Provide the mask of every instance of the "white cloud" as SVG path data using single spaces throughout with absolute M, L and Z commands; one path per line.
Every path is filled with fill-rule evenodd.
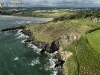
M 80 7 L 90 6 L 97 7 L 95 6 L 100 6 L 100 0 L 8 0 L 10 1 L 6 0 L 0 0 L 0 2 L 12 2 L 13 1 L 24 2 L 30 5 L 31 6 L 65 6 L 65 7 L 69 6 Z

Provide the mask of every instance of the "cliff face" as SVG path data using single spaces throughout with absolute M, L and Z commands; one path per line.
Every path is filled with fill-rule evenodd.
M 41 54 L 42 53 L 46 51 L 49 53 L 54 53 L 54 52 L 59 50 L 59 45 L 60 47 L 59 42 L 60 41 L 56 40 L 51 43 L 47 43 L 39 41 L 34 38 L 29 37 L 25 42 L 26 43 L 30 42 L 39 48 L 43 49 L 41 50 Z M 31 36 L 32 33 L 29 31 L 22 30 L 24 31 L 22 31 L 26 36 L 28 33 L 28 36 Z
M 57 39 L 55 42 L 54 40 L 51 44 L 49 53 L 50 51 L 50 53 L 54 53 L 54 52 L 59 50 L 59 45 L 60 47 L 59 42 Z

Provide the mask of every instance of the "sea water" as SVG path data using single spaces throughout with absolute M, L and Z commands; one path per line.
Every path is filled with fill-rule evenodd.
M 53 74 L 54 70 L 53 72 L 53 66 L 51 69 L 50 65 L 51 66 L 55 64 L 49 62 L 53 60 L 51 60 L 51 57 L 46 54 L 39 54 L 40 49 L 39 49 L 35 46 L 31 44 L 26 45 L 25 43 L 24 45 L 24 40 L 25 40 L 29 37 L 27 36 L 26 36 L 20 32 L 22 30 L 17 30 L 15 31 L 10 31 L 4 32 L 0 32 L 0 75 L 55 75 Z M 3 29 L 14 26 L 25 25 L 23 24 L 34 23 L 41 23 L 45 22 L 45 19 L 37 18 L 38 19 L 33 18 L 29 19 L 30 18 L 12 17 L 6 17 L 0 16 L 0 30 Z

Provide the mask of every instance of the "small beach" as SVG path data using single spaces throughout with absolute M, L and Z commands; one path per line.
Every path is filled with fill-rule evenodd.
M 53 20 L 53 18 L 47 18 L 35 17 L 26 17 L 18 16 L 6 15 L 0 15 L 0 17 L 9 18 L 20 19 L 18 18 L 23 19 L 33 20 L 34 18 L 34 20 L 45 21 L 45 22 Z

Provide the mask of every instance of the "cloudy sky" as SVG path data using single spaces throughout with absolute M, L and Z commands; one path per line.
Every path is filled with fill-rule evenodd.
M 26 3 L 26 6 L 34 6 L 32 7 L 37 6 L 43 6 L 56 7 L 54 6 L 59 7 L 100 7 L 100 0 L 0 0 L 0 2 L 22 2 Z

